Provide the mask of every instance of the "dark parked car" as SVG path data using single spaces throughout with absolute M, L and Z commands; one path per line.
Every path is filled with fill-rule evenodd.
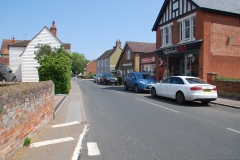
M 157 81 L 151 77 L 148 73 L 142 72 L 130 72 L 132 73 L 128 73 L 124 80 L 124 89 L 127 90 L 129 89 L 127 88 L 132 88 L 136 91 L 135 92 L 145 91 L 143 90 L 149 90 L 150 92 L 150 89 L 151 85 L 157 83 Z
M 100 84 L 113 84 L 117 85 L 117 79 L 113 74 L 109 73 L 103 73 L 101 77 L 100 78 Z
M 17 79 L 14 73 L 12 73 L 12 70 L 6 65 L 0 63 L 0 81 L 4 82 L 7 81 L 12 81 L 16 82 L 17 80 Z

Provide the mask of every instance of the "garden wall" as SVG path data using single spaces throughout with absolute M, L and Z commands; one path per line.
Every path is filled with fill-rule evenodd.
M 42 82 L 16 83 L 5 84 L 1 83 L 0 86 L 0 160 L 5 160 L 10 158 L 16 151 L 22 147 L 24 142 L 25 138 L 30 138 L 34 137 L 37 133 L 51 121 L 53 120 L 54 102 L 54 83 L 51 81 L 46 81 Z
M 230 81 L 220 80 L 216 80 L 217 74 L 218 73 L 207 73 L 207 82 L 216 86 L 217 88 L 218 93 L 221 93 L 225 95 L 232 94 L 239 95 L 240 97 L 240 82 L 236 81 Z

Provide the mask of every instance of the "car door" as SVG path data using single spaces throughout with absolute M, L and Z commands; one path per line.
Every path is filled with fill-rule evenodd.
M 5 73 L 6 81 L 12 81 L 13 79 L 13 74 L 11 69 L 7 66 L 5 66 Z
M 169 84 L 168 89 L 168 97 L 171 98 L 175 98 L 176 93 L 178 90 L 182 90 L 180 89 L 183 84 L 183 82 L 181 78 L 177 77 L 172 77 L 172 78 Z
M 128 83 L 130 88 L 134 88 L 135 80 L 135 75 L 132 73 L 129 74 Z
M 168 88 L 170 84 L 170 82 L 172 78 L 173 77 L 169 77 L 165 79 L 160 83 L 158 84 L 156 89 L 157 95 L 164 96 L 164 97 L 168 97 Z

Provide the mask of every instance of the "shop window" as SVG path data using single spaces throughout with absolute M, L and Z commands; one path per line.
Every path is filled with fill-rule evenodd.
M 188 41 L 195 40 L 195 18 L 196 14 L 195 13 L 182 19 L 178 20 L 179 24 L 179 39 L 180 43 L 183 42 Z

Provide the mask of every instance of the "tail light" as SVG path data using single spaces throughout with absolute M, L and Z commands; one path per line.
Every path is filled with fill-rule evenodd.
M 215 91 L 217 91 L 217 88 L 215 87 L 212 89 Z
M 202 87 L 194 86 L 195 87 L 191 87 L 190 90 L 193 91 L 197 91 L 202 90 Z

